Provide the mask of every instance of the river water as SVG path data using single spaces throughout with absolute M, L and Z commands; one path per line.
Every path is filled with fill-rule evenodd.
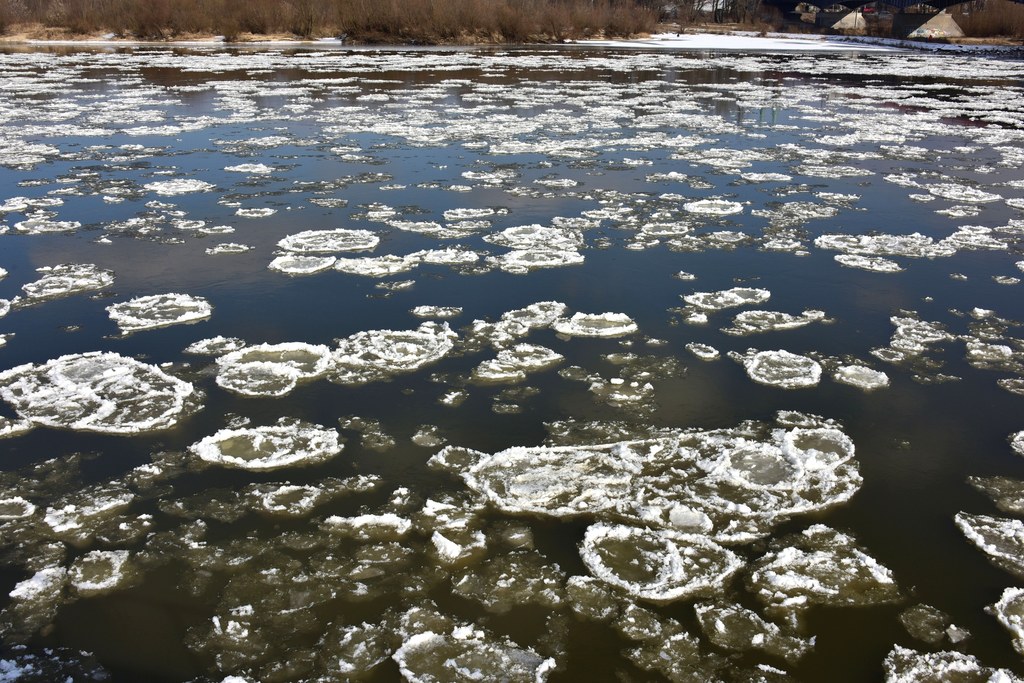
M 407 680 L 814 681 L 945 680 L 956 669 L 984 679 L 1024 675 L 1020 581 L 1024 574 L 1024 380 L 1024 63 L 980 57 L 904 52 L 739 53 L 559 48 L 416 50 L 163 48 L 20 49 L 0 53 L 0 451 L 0 624 L 3 680 L 223 681 Z

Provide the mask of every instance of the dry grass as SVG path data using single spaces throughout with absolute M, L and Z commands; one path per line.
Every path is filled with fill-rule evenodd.
M 968 37 L 991 37 L 1024 38 L 1024 5 L 1006 0 L 982 0 L 961 5 L 953 8 L 952 13 L 955 20 Z
M 170 39 L 186 35 L 207 34 L 222 35 L 231 40 L 247 34 L 266 35 L 283 33 L 305 38 L 345 35 L 354 42 L 371 42 L 442 44 L 452 43 L 553 41 L 592 36 L 628 36 L 652 32 L 657 23 L 658 11 L 633 0 L 131 0 L 0 0 L 0 33 L 33 23 L 45 30 L 84 36 L 111 33 L 130 38 L 149 39 Z

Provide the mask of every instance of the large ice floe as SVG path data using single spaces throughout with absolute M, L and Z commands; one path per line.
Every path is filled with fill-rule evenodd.
M 1007 518 L 961 512 L 956 515 L 955 520 L 956 525 L 969 541 L 988 556 L 993 563 L 1005 570 L 1024 579 L 1024 521 L 1014 518 Z
M 374 249 L 379 242 L 379 237 L 371 231 L 339 228 L 331 230 L 309 230 L 287 236 L 278 242 L 278 246 L 285 251 L 298 254 L 328 254 L 340 252 L 365 251 Z
M 323 462 L 339 454 L 343 447 L 337 431 L 294 420 L 282 420 L 279 424 L 271 426 L 235 429 L 224 429 L 192 445 L 189 450 L 199 459 L 208 463 L 246 470 L 265 471 L 300 465 L 305 466 Z
M 140 297 L 106 307 L 110 317 L 124 334 L 149 329 L 194 322 L 208 318 L 212 313 L 212 307 L 204 298 L 181 294 L 170 293 Z
M 732 430 L 666 432 L 658 438 L 593 445 L 517 447 L 489 454 L 449 445 L 432 458 L 432 465 L 452 472 L 499 510 L 510 513 L 554 517 L 577 517 L 671 531 L 660 543 L 668 544 L 672 534 L 701 534 L 718 543 L 748 542 L 766 535 L 777 524 L 796 515 L 827 509 L 846 502 L 861 486 L 852 441 L 838 427 L 825 425 L 784 429 L 752 422 Z
M 174 425 L 195 406 L 191 405 L 195 392 L 192 384 L 169 375 L 157 367 L 114 353 L 93 352 L 63 356 L 40 365 L 32 364 L 22 365 L 0 373 L 0 397 L 12 405 L 21 417 L 39 425 L 89 431 L 126 434 L 163 429 Z

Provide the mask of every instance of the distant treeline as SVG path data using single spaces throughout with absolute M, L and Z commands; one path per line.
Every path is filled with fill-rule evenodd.
M 353 42 L 439 44 L 454 43 L 551 41 L 598 36 L 623 37 L 654 31 L 660 15 L 654 0 L 0 0 L 0 32 L 27 26 L 84 35 L 110 32 L 124 37 L 144 39 L 164 39 L 203 34 L 222 35 L 232 41 L 250 33 L 259 36 L 287 34 L 305 38 L 345 36 Z

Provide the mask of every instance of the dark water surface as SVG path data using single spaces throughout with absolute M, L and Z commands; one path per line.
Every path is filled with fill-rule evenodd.
M 0 443 L 0 603 L 5 665 L 42 680 L 104 669 L 114 681 L 463 680 L 728 680 L 870 681 L 919 676 L 890 652 L 960 652 L 980 674 L 1024 675 L 1011 633 L 988 608 L 1024 576 L 1024 532 L 1012 505 L 1024 495 L 1024 461 L 1010 440 L 1024 425 L 1023 377 L 1024 64 L 987 58 L 906 53 L 737 54 L 564 49 L 451 50 L 141 49 L 0 52 L 0 297 L 13 303 L 1 320 L 0 377 L 4 439 Z M 246 343 L 323 345 L 324 370 L 273 396 L 225 385 L 228 362 L 184 349 L 220 334 Z M 226 429 L 268 428 L 284 418 L 334 434 L 345 446 L 318 460 L 257 469 L 202 459 L 193 445 Z M 167 400 L 130 381 L 102 407 L 94 403 L 97 377 L 44 385 L 22 401 L 27 379 L 91 351 L 111 353 L 108 380 L 136 360 L 189 395 L 158 424 L 133 429 L 138 412 Z M 297 275 L 270 268 L 288 234 L 343 229 L 368 231 L 380 239 L 370 250 L 325 247 L 321 272 Z M 107 307 L 170 292 L 207 302 L 213 312 L 197 321 L 122 334 Z M 693 566 L 667 581 L 681 590 L 666 598 L 646 563 L 704 543 L 735 559 L 733 568 L 703 588 L 686 589 Z M 606 492 L 588 463 L 630 454 L 583 447 L 645 440 L 662 448 Z M 58 264 L 92 264 L 114 280 L 33 299 L 24 287 Z M 481 379 L 481 365 L 519 344 L 545 348 L 563 357 L 514 377 Z M 361 331 L 432 329 L 435 354 L 413 363 L 386 334 L 372 353 Z M 743 359 L 780 350 L 802 357 L 797 386 L 746 371 Z M 609 527 L 634 539 L 642 528 L 658 538 L 650 555 L 615 543 L 590 556 L 580 548 L 590 529 Z M 792 453 L 780 438 L 854 445 L 818 490 L 814 449 Z M 754 309 L 806 316 L 805 326 L 728 335 L 736 315 Z M 612 337 L 555 330 L 576 314 L 624 314 L 636 325 Z M 337 271 L 333 259 L 406 256 L 406 272 L 367 276 Z M 489 323 L 541 301 L 565 305 L 506 338 Z M 763 289 L 762 300 L 719 309 L 688 306 L 683 295 Z M 1000 519 L 986 555 L 954 523 L 958 512 Z M 834 379 L 849 365 L 884 372 L 888 383 L 869 390 Z M 941 614 L 931 642 L 901 624 L 922 604 Z M 708 606 L 746 609 L 747 622 L 702 623 L 696 614 Z M 773 584 L 758 568 L 803 552 L 807 562 Z M 968 477 L 1007 477 L 1004 505 L 969 484 Z M 477 469 L 503 449 L 543 446 L 490 471 Z M 354 350 L 355 379 L 337 374 L 338 344 Z M 695 466 L 675 447 L 679 438 L 701 441 Z M 304 486 L 316 504 L 303 507 L 280 486 Z M 926 333 L 898 334 L 912 318 L 928 324 Z M 691 344 L 713 346 L 718 359 L 701 360 Z M 283 504 L 270 510 L 258 492 L 274 490 Z M 239 253 L 208 253 L 223 242 L 246 246 Z M 452 318 L 416 306 L 459 307 Z M 583 501 L 570 516 L 561 506 L 575 494 Z M 532 237 L 502 231 L 537 224 Z M 691 529 L 683 511 L 708 521 Z M 470 224 L 457 212 L 484 209 Z

